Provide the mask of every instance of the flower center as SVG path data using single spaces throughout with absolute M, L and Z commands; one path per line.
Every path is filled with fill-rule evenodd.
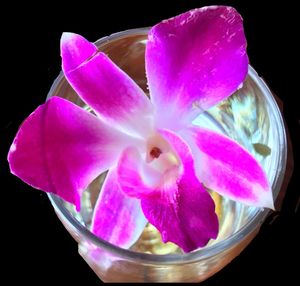
M 172 149 L 170 145 L 160 134 L 156 133 L 147 139 L 146 146 L 146 156 L 145 160 L 148 165 L 148 167 L 154 170 L 162 175 L 165 175 L 171 172 L 173 174 L 174 172 L 170 170 L 177 170 L 180 166 L 180 160 L 177 155 Z
M 157 147 L 153 147 L 150 152 L 150 156 L 154 159 L 155 158 L 159 158 L 159 156 L 160 156 L 162 152 L 160 148 Z

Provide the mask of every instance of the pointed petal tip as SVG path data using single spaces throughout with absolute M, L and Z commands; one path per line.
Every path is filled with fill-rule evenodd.
M 262 208 L 266 208 L 275 211 L 274 201 L 273 196 L 272 190 L 268 182 L 266 187 L 262 187 L 262 186 L 258 184 L 254 184 L 253 187 L 254 190 L 256 190 L 256 196 L 255 194 L 256 199 L 247 201 L 240 201 L 240 202 L 245 204 L 251 206 Z M 267 177 L 266 180 L 267 182 Z
M 274 201 L 272 193 L 272 189 L 270 187 L 267 192 L 264 194 L 266 195 L 261 198 L 262 206 L 262 207 L 270 209 L 274 211 L 275 211 Z
M 63 32 L 61 38 L 61 44 L 64 44 L 75 38 L 76 36 L 80 36 L 76 34 L 71 32 Z
M 267 208 L 269 208 L 273 211 L 276 211 L 276 209 L 273 201 L 272 204 Z
M 85 42 L 89 43 L 85 38 L 78 34 L 71 32 L 63 32 L 60 41 L 61 54 L 62 58 L 64 56 L 63 52 L 69 51 L 70 53 L 75 48 L 81 44 Z
M 13 160 L 14 160 L 13 157 L 16 150 L 16 144 L 17 143 L 13 142 L 10 148 L 7 156 L 7 160 L 9 168 L 11 174 L 17 176 L 16 172 L 15 171 Z
M 14 141 L 10 147 L 9 150 L 7 157 L 7 161 L 8 161 L 11 172 L 12 172 L 11 165 L 11 157 L 16 150 L 17 146 L 15 142 L 15 139 Z
M 68 32 L 64 32 L 61 37 L 60 45 L 62 61 L 62 67 L 64 72 L 68 72 L 71 70 L 75 69 L 86 60 L 90 57 L 97 52 L 97 47 L 79 34 Z

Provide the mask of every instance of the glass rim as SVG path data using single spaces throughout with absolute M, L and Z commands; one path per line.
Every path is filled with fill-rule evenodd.
M 120 258 L 143 262 L 144 263 L 154 263 L 164 265 L 190 263 L 211 257 L 233 246 L 241 241 L 263 223 L 270 211 L 269 209 L 257 209 L 249 221 L 241 228 L 236 232 L 224 239 L 212 245 L 194 251 L 189 253 L 177 254 L 167 254 L 163 255 L 143 253 L 121 248 L 106 241 L 100 238 L 95 235 L 75 218 L 71 214 L 62 203 L 62 200 L 54 194 L 47 193 L 51 203 L 58 215 L 62 216 L 88 241 L 112 254 L 116 254 Z M 277 125 L 275 130 L 277 130 L 279 140 L 278 145 L 283 146 L 287 146 L 286 132 L 284 122 L 279 108 L 275 100 L 271 91 L 265 82 L 257 73 L 251 65 L 249 64 L 248 75 L 257 85 L 265 96 L 267 103 L 271 106 L 274 116 L 276 117 L 276 121 L 272 123 Z M 280 191 L 286 170 L 287 154 L 287 148 L 283 148 L 283 152 L 279 154 L 276 159 L 277 167 L 280 161 L 282 165 L 282 172 L 279 172 L 272 183 L 273 196 L 275 201 Z M 101 38 L 94 43 L 99 46 L 123 37 L 133 35 L 147 35 L 150 27 L 139 28 L 131 29 L 115 33 Z M 47 96 L 47 100 L 53 95 L 53 91 L 64 77 L 61 71 L 58 76 L 54 81 Z M 283 131 L 280 134 L 279 130 Z

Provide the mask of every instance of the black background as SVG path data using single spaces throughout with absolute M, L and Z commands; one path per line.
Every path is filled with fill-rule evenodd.
M 290 132 L 293 145 L 294 157 L 299 157 L 299 94 L 297 90 L 299 78 L 299 55 L 300 51 L 298 42 L 300 34 L 298 29 L 300 16 L 295 14 L 297 10 L 292 1 L 233 1 L 161 1 L 139 1 L 139 2 L 126 1 L 111 5 L 84 3 L 69 5 L 67 9 L 58 6 L 43 4 L 31 6 L 18 7 L 3 10 L 9 18 L 2 23 L 2 65 L 6 75 L 2 84 L 1 140 L 2 224 L 2 260 L 5 264 L 4 272 L 10 282 L 4 285 L 18 283 L 43 284 L 47 282 L 55 284 L 72 284 L 97 285 L 99 280 L 77 252 L 77 245 L 58 220 L 46 195 L 29 187 L 9 173 L 6 157 L 9 147 L 20 124 L 39 104 L 43 103 L 50 87 L 60 70 L 59 41 L 62 31 L 69 31 L 78 33 L 93 41 L 112 33 L 132 28 L 151 26 L 159 21 L 197 7 L 215 4 L 233 5 L 244 18 L 245 31 L 248 42 L 248 52 L 251 64 L 266 81 L 274 92 L 284 103 L 284 115 Z M 202 285 L 237 285 L 266 283 L 270 284 L 284 281 L 285 285 L 294 285 L 298 282 L 300 240 L 296 233 L 299 229 L 299 222 L 296 218 L 296 207 L 299 202 L 299 161 L 295 161 L 294 173 L 285 198 L 281 212 L 273 223 L 265 222 L 259 234 L 245 251 L 229 265 L 213 277 L 202 283 Z

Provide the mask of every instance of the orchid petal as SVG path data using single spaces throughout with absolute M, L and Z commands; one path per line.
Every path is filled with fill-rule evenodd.
M 190 11 L 160 23 L 153 27 L 150 31 L 146 48 L 146 70 L 151 97 L 151 100 L 155 106 L 157 115 L 157 123 L 160 127 L 178 130 L 185 124 L 192 121 L 198 114 L 231 95 L 240 85 L 247 75 L 248 69 L 248 60 L 246 52 L 246 41 L 241 17 L 234 8 L 221 6 L 210 6 Z M 181 119 L 181 126 L 177 121 L 174 125 L 174 117 Z
M 120 190 L 117 178 L 116 170 L 112 169 L 108 173 L 103 185 L 94 210 L 91 228 L 92 232 L 99 237 L 119 247 L 128 248 L 135 243 L 143 231 L 147 223 L 147 221 L 143 214 L 141 207 L 140 200 L 129 197 Z
M 121 129 L 126 129 L 130 132 L 137 134 L 148 134 L 152 123 L 152 104 L 140 87 L 124 72 L 111 61 L 104 53 L 97 51 L 96 46 L 77 34 L 64 33 L 61 40 L 61 47 L 62 65 L 64 73 L 68 81 L 74 89 L 85 102 L 92 107 L 99 117 Z
M 243 147 L 231 139 L 213 131 L 204 128 L 196 127 L 192 127 L 188 129 L 186 139 L 192 149 L 196 164 L 196 171 L 198 177 L 204 185 L 222 195 L 251 206 L 264 207 L 274 209 L 272 194 L 272 190 L 268 182 L 266 174 L 256 159 Z
M 144 214 L 151 224 L 153 224 L 161 233 L 163 242 L 171 241 L 180 246 L 186 253 L 206 245 L 211 238 L 216 238 L 218 231 L 218 221 L 213 200 L 195 176 L 194 165 L 191 152 L 187 145 L 176 135 L 169 131 L 165 130 L 160 132 L 164 137 L 172 146 L 183 164 L 178 176 L 174 176 L 175 172 L 170 178 L 167 173 L 164 182 L 160 184 L 155 195 L 148 198 L 142 198 L 141 202 Z
M 127 143 L 128 137 L 102 123 L 97 117 L 68 101 L 58 97 L 53 97 L 44 104 L 39 107 L 26 119 L 20 128 L 9 151 L 8 159 L 12 173 L 19 177 L 28 184 L 38 189 L 56 194 L 65 200 L 76 205 L 78 210 L 80 207 L 80 198 L 81 194 L 91 181 L 116 162 L 120 151 Z

